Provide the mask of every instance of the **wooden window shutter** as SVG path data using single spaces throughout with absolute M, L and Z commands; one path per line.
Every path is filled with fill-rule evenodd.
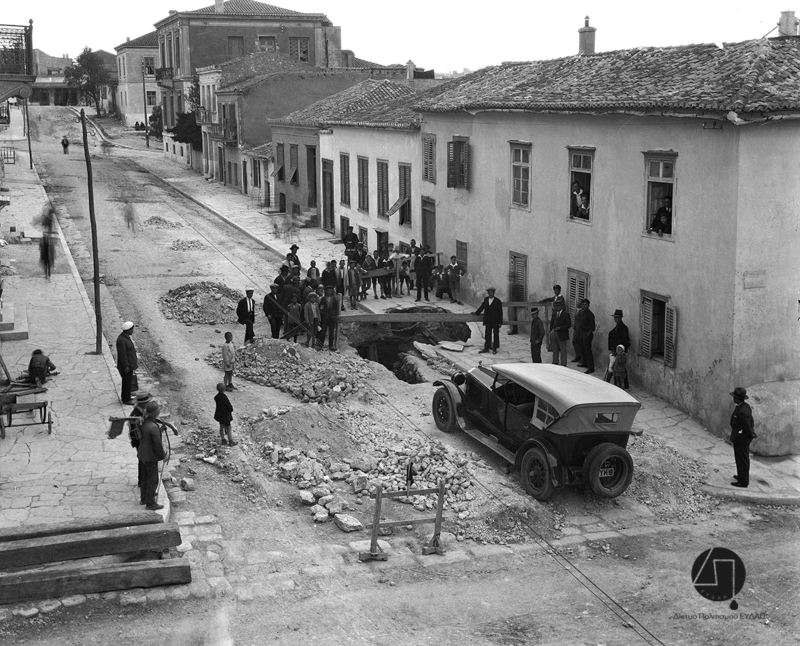
M 408 167 L 401 165 L 399 167 L 399 197 L 408 197 L 408 182 L 407 173 Z
M 447 143 L 447 187 L 456 187 L 456 167 L 455 152 L 456 142 L 451 141 Z
M 586 278 L 582 277 L 577 277 L 577 299 L 576 304 L 582 300 L 587 297 L 587 282 Z
M 469 177 L 470 155 L 470 147 L 468 142 L 462 140 L 461 145 L 461 175 L 459 185 L 464 187 L 465 189 L 469 189 Z
M 652 358 L 652 319 L 653 301 L 651 297 L 642 296 L 641 313 L 641 323 L 640 354 L 647 358 Z
M 568 303 L 568 307 L 571 317 L 574 317 L 577 309 L 578 287 L 578 277 L 574 275 L 570 275 L 568 278 L 568 290 L 567 295 Z
M 434 138 L 428 135 L 423 138 L 423 179 L 434 183 L 435 179 L 434 154 Z
M 664 362 L 667 367 L 674 368 L 676 363 L 677 318 L 677 310 L 673 305 L 665 304 L 665 334 L 664 357 Z

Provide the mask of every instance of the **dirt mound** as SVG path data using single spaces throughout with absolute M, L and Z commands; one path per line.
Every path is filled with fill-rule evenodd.
M 161 229 L 174 229 L 183 228 L 183 223 L 171 221 L 159 216 L 153 216 L 142 222 L 146 226 Z
M 197 251 L 202 250 L 206 247 L 202 242 L 195 240 L 187 240 L 177 239 L 171 244 L 171 249 L 175 251 Z
M 288 342 L 263 338 L 237 351 L 236 375 L 262 385 L 277 388 L 292 395 L 304 403 L 319 403 L 343 399 L 352 393 L 360 391 L 373 374 L 374 364 L 360 358 L 324 351 L 318 351 Z M 216 352 L 207 358 L 208 362 L 217 367 L 221 367 L 221 352 Z
M 159 299 L 159 305 L 166 318 L 178 320 L 185 323 L 219 324 L 236 322 L 236 305 L 244 295 L 219 283 L 203 281 L 182 286 L 169 291 Z

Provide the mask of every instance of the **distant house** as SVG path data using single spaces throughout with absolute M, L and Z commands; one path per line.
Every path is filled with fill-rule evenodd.
M 422 118 L 423 166 L 436 169 L 422 178 L 422 194 L 433 207 L 437 248 L 460 256 L 469 268 L 462 286 L 476 302 L 488 285 L 496 285 L 503 300 L 535 300 L 548 295 L 552 284 L 562 284 L 573 314 L 580 298 L 589 298 L 597 319 L 595 354 L 607 356 L 606 335 L 613 325 L 612 312 L 622 308 L 631 334 L 629 369 L 638 382 L 697 417 L 717 433 L 725 434 L 731 407 L 729 393 L 735 384 L 766 393 L 777 392 L 781 382 L 800 379 L 800 326 L 798 320 L 800 185 L 795 174 L 800 161 L 800 37 L 785 37 L 728 44 L 634 49 L 488 67 L 428 91 L 415 105 Z M 791 401 L 779 398 L 759 415 L 772 415 L 775 408 L 794 407 L 794 427 L 761 428 L 754 449 L 775 452 L 800 451 L 800 435 L 796 405 L 798 381 Z M 585 209 L 577 211 L 573 185 L 586 196 Z
M 41 105 L 77 105 L 78 101 L 77 92 L 67 86 L 64 74 L 64 70 L 73 64 L 73 60 L 69 56 L 53 57 L 38 49 L 33 49 L 33 56 L 36 79 L 32 87 L 31 102 Z
M 158 89 L 155 79 L 156 60 L 158 50 L 156 32 L 154 31 L 114 47 L 117 54 L 116 64 L 119 81 L 117 88 L 117 103 L 119 115 L 125 125 L 131 126 L 138 122 L 146 124 L 153 108 L 158 104 Z

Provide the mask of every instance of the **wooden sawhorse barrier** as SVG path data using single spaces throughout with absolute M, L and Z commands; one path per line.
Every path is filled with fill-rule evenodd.
M 383 486 L 378 484 L 376 493 L 369 496 L 375 500 L 374 522 L 366 527 L 371 529 L 371 542 L 369 552 L 362 552 L 358 554 L 359 561 L 380 560 L 385 562 L 389 555 L 382 551 L 378 545 L 378 533 L 379 529 L 401 526 L 435 523 L 434 533 L 427 545 L 422 548 L 423 556 L 435 553 L 440 554 L 445 553 L 440 544 L 440 539 L 445 491 L 444 481 L 440 479 L 437 488 L 413 490 L 407 489 L 383 494 Z M 436 516 L 432 518 L 415 519 L 402 521 L 394 521 L 380 522 L 382 501 L 385 498 L 391 498 L 408 497 L 414 495 L 424 495 L 438 493 Z

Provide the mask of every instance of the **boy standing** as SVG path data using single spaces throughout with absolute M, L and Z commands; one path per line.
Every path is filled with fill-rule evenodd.
M 232 382 L 232 378 L 235 365 L 235 347 L 233 343 L 233 336 L 231 332 L 225 332 L 225 342 L 222 346 L 222 366 L 224 373 L 224 382 L 225 390 L 230 391 L 234 390 L 235 388 Z
M 226 389 L 225 384 L 219 382 L 216 387 L 217 393 L 214 398 L 216 406 L 215 410 L 214 419 L 219 422 L 220 426 L 219 431 L 221 440 L 221 444 L 225 445 L 226 443 L 231 446 L 238 444 L 233 440 L 231 430 L 232 415 L 233 407 L 225 393 Z

